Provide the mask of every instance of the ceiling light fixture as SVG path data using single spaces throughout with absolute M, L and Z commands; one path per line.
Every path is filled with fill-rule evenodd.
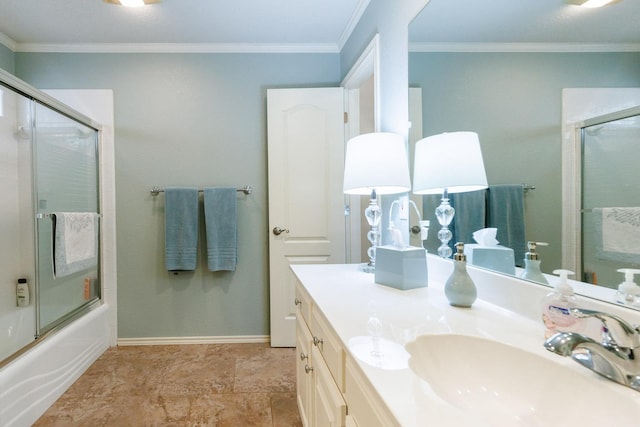
M 147 5 L 154 3 L 157 3 L 161 0 L 104 0 L 105 2 L 113 4 L 120 5 L 127 7 L 139 7 Z
M 597 8 L 602 7 L 615 2 L 619 1 L 621 0 L 569 0 L 568 3 L 576 5 L 587 8 Z

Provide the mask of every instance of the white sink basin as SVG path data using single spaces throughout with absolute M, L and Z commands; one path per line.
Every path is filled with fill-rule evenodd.
M 444 335 L 422 335 L 405 346 L 410 355 L 409 366 L 419 376 L 426 381 L 435 394 L 447 403 L 468 414 L 474 414 L 480 425 L 497 426 L 557 426 L 582 425 L 587 426 L 640 425 L 640 393 L 635 399 L 635 391 L 616 385 L 621 390 L 611 390 L 606 379 L 602 379 L 585 368 L 584 375 L 536 354 L 491 340 L 468 336 L 448 334 Z

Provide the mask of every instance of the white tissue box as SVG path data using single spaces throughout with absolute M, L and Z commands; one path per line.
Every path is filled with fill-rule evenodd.
M 464 253 L 467 258 L 467 263 L 473 265 L 508 274 L 515 275 L 515 262 L 513 249 L 499 245 L 493 246 L 482 246 L 478 244 L 465 244 L 464 249 Z
M 422 248 L 410 246 L 406 248 L 399 248 L 392 246 L 381 246 L 376 249 L 375 283 L 393 287 L 397 289 L 404 290 L 412 289 L 422 287 L 426 287 L 428 283 L 428 278 L 426 254 L 426 250 Z

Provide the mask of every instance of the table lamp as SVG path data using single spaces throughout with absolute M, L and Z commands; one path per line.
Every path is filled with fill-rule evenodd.
M 361 271 L 373 273 L 375 269 L 376 249 L 379 243 L 379 228 L 382 212 L 377 200 L 378 196 L 382 195 L 408 192 L 411 187 L 408 165 L 407 153 L 403 136 L 392 133 L 378 132 L 359 135 L 349 140 L 346 147 L 343 189 L 344 193 L 350 195 L 370 195 L 370 202 L 364 213 L 370 228 L 367 237 L 371 245 L 368 250 L 369 262 L 360 266 Z
M 421 139 L 415 144 L 413 187 L 413 193 L 421 195 L 428 194 L 442 194 L 441 204 L 437 207 L 435 213 L 441 228 L 438 233 L 438 238 L 441 242 L 437 253 L 444 258 L 449 258 L 452 254 L 452 249 L 447 245 L 453 234 L 448 228 L 455 214 L 455 210 L 449 203 L 448 194 L 486 189 L 488 185 L 478 135 L 474 132 L 467 132 L 461 131 L 438 134 Z

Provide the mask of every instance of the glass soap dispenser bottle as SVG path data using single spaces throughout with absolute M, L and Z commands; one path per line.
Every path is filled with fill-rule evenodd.
M 524 261 L 525 265 L 525 268 L 521 276 L 522 279 L 538 282 L 539 283 L 548 284 L 547 280 L 541 271 L 540 267 L 541 261 L 537 252 L 536 251 L 536 246 L 546 246 L 549 244 L 542 242 L 528 241 L 527 244 L 528 248 L 528 252 L 526 252 Z
M 451 275 L 445 283 L 445 294 L 451 306 L 469 308 L 477 298 L 477 291 L 475 285 L 467 271 L 466 264 L 466 256 L 464 253 L 464 244 L 460 242 L 455 244 L 456 252 L 454 255 L 454 269 Z
M 616 294 L 616 302 L 633 307 L 640 307 L 640 287 L 634 281 L 634 274 L 640 273 L 640 269 L 621 268 L 616 271 L 625 274 L 625 280 L 618 287 Z

